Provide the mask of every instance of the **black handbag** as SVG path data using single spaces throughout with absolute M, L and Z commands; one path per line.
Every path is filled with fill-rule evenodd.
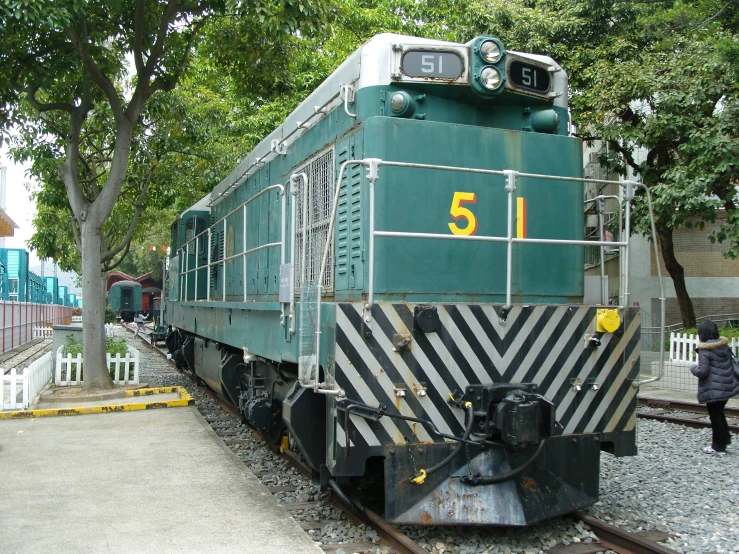
M 739 378 L 739 361 L 736 356 L 735 357 L 732 353 L 731 359 L 732 363 L 732 367 L 734 375 L 738 380 Z

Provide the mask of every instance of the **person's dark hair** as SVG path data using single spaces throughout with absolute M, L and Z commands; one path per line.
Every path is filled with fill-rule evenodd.
M 705 342 L 709 340 L 714 340 L 719 339 L 719 334 L 718 329 L 716 325 L 713 321 L 709 320 L 705 320 L 699 324 L 698 329 L 698 337 L 701 342 Z

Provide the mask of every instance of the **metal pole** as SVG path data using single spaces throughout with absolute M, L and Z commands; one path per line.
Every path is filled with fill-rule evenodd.
M 188 242 L 186 243 L 185 266 L 185 300 L 189 299 L 188 295 L 189 291 L 189 261 L 190 251 L 189 253 L 190 243 Z
M 370 241 L 369 248 L 369 272 L 368 295 L 368 301 L 365 307 L 364 321 L 368 324 L 371 320 L 371 312 L 374 301 L 374 260 L 375 232 L 375 180 L 370 178 L 369 215 L 369 237 Z
M 303 215 L 302 244 L 301 267 L 301 288 L 303 287 L 306 281 L 307 272 L 306 269 L 307 239 L 307 228 L 308 224 L 307 220 L 308 214 L 309 186 L 309 182 L 307 179 L 303 181 Z
M 629 181 L 627 181 L 628 190 L 634 192 L 632 187 L 636 186 L 644 189 L 646 193 L 650 218 L 650 225 L 652 233 L 652 239 L 657 268 L 660 291 L 660 354 L 658 374 L 656 377 L 640 381 L 634 381 L 632 386 L 637 387 L 643 384 L 653 382 L 661 379 L 664 371 L 664 359 L 665 307 L 665 294 L 660 265 L 659 260 L 658 238 L 655 225 L 650 191 L 646 185 Z
M 599 249 L 600 261 L 601 291 L 601 304 L 606 306 L 607 292 L 605 282 L 605 266 L 604 268 L 605 261 L 604 246 L 600 245 Z M 599 197 L 596 202 L 596 208 L 598 216 L 600 240 L 605 240 L 604 232 L 603 211 L 603 199 Z
M 247 256 L 246 251 L 247 227 L 247 223 L 246 204 L 244 204 L 243 209 L 243 246 L 242 250 L 243 254 L 243 299 L 245 303 L 247 300 Z
M 210 227 L 208 229 L 208 247 L 207 262 L 206 287 L 207 285 L 206 297 L 207 301 L 210 301 L 211 280 L 212 248 L 212 231 Z
M 290 333 L 294 335 L 296 322 L 295 311 L 295 272 L 296 242 L 297 237 L 296 220 L 296 200 L 298 192 L 294 185 L 298 177 L 299 179 L 306 174 L 301 174 L 301 176 L 291 176 L 290 181 L 290 193 L 293 197 L 291 204 L 291 257 L 290 292 Z
M 282 269 L 285 263 L 286 255 L 286 247 L 285 243 L 286 237 L 286 191 L 284 187 L 280 194 L 281 204 L 281 239 L 280 262 L 280 278 Z M 285 303 L 281 301 L 281 324 L 284 328 L 286 324 L 285 317 Z M 278 284 L 278 299 L 279 297 L 279 282 Z
M 633 198 L 633 186 L 630 182 L 628 183 L 625 198 L 625 241 L 627 245 L 624 250 L 624 275 L 625 275 L 623 291 L 623 306 L 629 306 L 630 284 L 629 268 L 630 266 L 630 250 L 628 245 L 631 227 L 630 218 L 630 203 Z M 624 242 L 624 237 L 620 239 Z
M 506 177 L 506 190 L 508 194 L 508 211 L 507 234 L 508 243 L 507 248 L 506 291 L 506 303 L 505 308 L 509 310 L 512 305 L 512 258 L 513 236 L 513 196 L 516 189 L 516 181 L 518 172 L 511 170 L 505 170 L 504 173 Z
M 226 256 L 227 234 L 227 225 L 226 218 L 224 218 L 223 223 L 223 233 L 224 249 L 223 272 L 223 278 L 222 282 L 223 284 L 222 297 L 222 301 L 226 302 L 225 301 L 226 283 Z
M 200 238 L 198 234 L 195 239 L 195 244 L 196 248 L 195 255 L 195 266 L 194 289 L 194 298 L 196 302 L 198 299 L 198 286 L 199 260 L 198 256 L 199 250 L 199 242 Z

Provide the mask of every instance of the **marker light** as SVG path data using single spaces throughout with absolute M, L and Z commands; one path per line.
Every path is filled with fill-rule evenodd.
M 394 93 L 390 97 L 389 105 L 390 109 L 390 115 L 397 117 L 403 117 L 407 118 L 412 117 L 416 107 L 416 103 L 412 97 L 406 91 L 399 91 Z
M 501 77 L 499 71 L 493 67 L 485 67 L 482 71 L 480 75 L 481 82 L 486 89 L 490 90 L 494 90 L 498 88 L 501 83 Z
M 392 96 L 390 104 L 393 111 L 398 112 L 402 111 L 406 104 L 406 98 L 402 93 L 397 93 Z
M 480 47 L 480 55 L 485 61 L 489 63 L 494 63 L 501 59 L 502 54 L 501 50 L 499 46 L 496 42 L 492 41 L 487 41 L 482 43 Z

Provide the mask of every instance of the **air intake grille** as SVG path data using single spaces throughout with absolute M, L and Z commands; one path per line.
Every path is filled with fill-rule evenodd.
M 319 276 L 322 259 L 328 236 L 328 231 L 334 191 L 334 153 L 333 149 L 319 156 L 294 173 L 305 173 L 308 177 L 308 202 L 307 227 L 303 219 L 303 212 L 304 184 L 300 182 L 296 199 L 295 260 L 295 291 L 300 290 L 303 271 L 302 267 L 303 253 L 303 233 L 304 227 L 307 236 L 306 265 L 306 280 L 310 282 L 316 282 Z M 324 289 L 333 287 L 333 253 L 330 249 L 322 285 Z

